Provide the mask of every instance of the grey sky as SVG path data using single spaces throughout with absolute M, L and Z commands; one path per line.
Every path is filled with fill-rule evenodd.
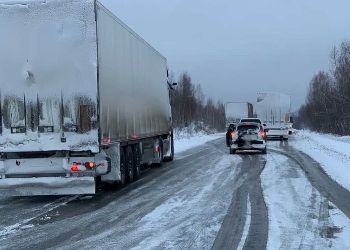
M 291 95 L 294 109 L 300 106 L 304 101 L 309 82 L 314 73 L 322 69 L 329 70 L 329 55 L 333 46 L 338 44 L 346 39 L 350 39 L 350 0 L 329 1 L 321 0 L 295 0 L 287 1 L 277 0 L 255 1 L 209 0 L 100 0 L 108 7 L 121 19 L 164 55 L 168 58 L 169 67 L 173 70 L 176 76 L 185 71 L 189 72 L 195 83 L 201 84 L 206 95 L 225 101 L 256 101 L 256 92 L 271 91 L 282 92 Z

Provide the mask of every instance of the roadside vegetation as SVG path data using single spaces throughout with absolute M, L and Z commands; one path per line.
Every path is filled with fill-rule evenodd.
M 171 101 L 172 109 L 173 125 L 177 130 L 182 130 L 190 127 L 192 130 L 209 132 L 218 131 L 223 131 L 225 128 L 225 112 L 224 105 L 221 101 L 215 102 L 210 98 L 206 98 L 202 90 L 201 86 L 193 83 L 189 73 L 183 73 L 179 79 L 178 86 L 174 88 L 174 91 L 171 91 Z
M 305 104 L 300 108 L 296 124 L 297 128 L 308 128 L 315 131 L 325 133 L 331 133 L 341 135 L 350 135 L 350 41 L 345 41 L 339 46 L 334 48 L 331 53 L 331 69 L 328 71 L 320 71 L 311 80 Z

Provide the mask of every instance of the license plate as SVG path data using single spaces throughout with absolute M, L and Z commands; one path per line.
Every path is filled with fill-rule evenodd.
M 243 140 L 256 140 L 257 138 L 257 136 L 255 135 L 245 135 L 243 138 Z

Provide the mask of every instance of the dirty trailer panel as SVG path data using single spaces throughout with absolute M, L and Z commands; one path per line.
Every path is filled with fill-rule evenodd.
M 98 2 L 97 3 L 97 26 L 98 48 L 99 82 L 101 113 L 101 125 L 103 137 L 107 137 L 113 140 L 126 140 L 130 138 L 143 138 L 156 135 L 168 134 L 171 129 L 171 116 L 169 96 L 167 81 L 167 72 L 166 59 Z
M 96 26 L 93 0 L 78 1 L 64 0 L 62 1 L 30 1 L 19 4 L 14 1 L 0 1 L 0 79 L 1 105 L 0 152 L 52 151 L 57 150 L 86 151 L 99 152 L 97 117 L 97 57 Z

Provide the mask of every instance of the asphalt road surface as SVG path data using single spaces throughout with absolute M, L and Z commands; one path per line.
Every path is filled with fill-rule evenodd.
M 121 189 L 117 188 L 104 187 L 94 196 L 0 198 L 0 249 L 152 249 L 266 249 L 268 245 L 270 217 L 264 195 L 261 176 L 268 161 L 281 156 L 288 158 L 286 169 L 292 174 L 295 169 L 302 170 L 310 184 L 319 192 L 323 199 L 331 202 L 350 219 L 350 193 L 328 177 L 314 160 L 285 143 L 271 142 L 268 155 L 254 154 L 245 154 L 229 155 L 223 139 L 219 139 L 177 155 L 174 162 L 164 164 L 163 167 L 146 169 L 142 174 L 141 179 Z M 277 176 L 279 182 L 287 182 L 296 177 L 291 174 L 283 177 Z M 280 248 L 288 249 L 288 240 Z M 315 228 L 315 238 L 319 234 Z M 319 212 L 317 216 L 323 216 Z

